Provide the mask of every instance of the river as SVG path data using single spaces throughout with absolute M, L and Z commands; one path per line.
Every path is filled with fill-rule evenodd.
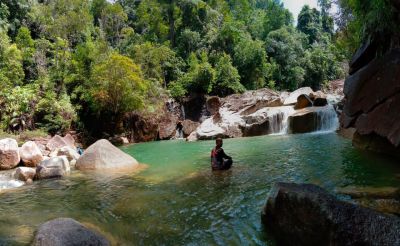
M 320 185 L 330 191 L 350 185 L 379 187 L 384 186 L 399 186 L 400 167 L 393 161 L 376 155 L 364 153 L 353 148 L 350 141 L 333 133 L 311 134 L 268 136 L 224 140 L 224 150 L 234 158 L 234 168 L 226 172 L 211 172 L 209 155 L 214 141 L 203 141 L 190 143 L 182 141 L 168 141 L 137 144 L 121 148 L 142 163 L 147 164 L 147 168 L 139 172 L 125 175 L 74 172 L 64 179 L 38 181 L 31 185 L 0 193 L 0 245 L 24 245 L 29 244 L 38 225 L 48 220 L 58 217 L 72 217 L 111 236 L 120 245 L 270 245 L 274 244 L 264 232 L 260 220 L 260 212 L 272 184 L 277 181 L 304 182 Z

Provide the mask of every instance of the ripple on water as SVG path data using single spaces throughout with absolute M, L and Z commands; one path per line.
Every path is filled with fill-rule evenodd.
M 309 135 L 271 136 L 225 140 L 225 152 L 235 157 L 234 168 L 226 172 L 211 172 L 209 152 L 214 143 L 210 141 L 190 143 L 176 141 L 139 144 L 123 149 L 141 162 L 148 164 L 148 168 L 138 173 L 127 173 L 119 175 L 107 175 L 96 173 L 73 172 L 70 176 L 62 179 L 39 181 L 12 191 L 1 193 L 0 214 L 0 244 L 26 244 L 31 238 L 36 227 L 45 221 L 58 217 L 71 217 L 91 225 L 113 236 L 116 242 L 127 245 L 134 243 L 138 245 L 268 245 L 273 244 L 264 232 L 260 220 L 260 212 L 269 191 L 274 182 L 282 181 L 318 183 L 329 190 L 339 187 L 351 185 L 380 186 L 398 186 L 400 181 L 395 176 L 400 170 L 388 160 L 366 154 L 353 149 L 350 142 L 333 134 Z

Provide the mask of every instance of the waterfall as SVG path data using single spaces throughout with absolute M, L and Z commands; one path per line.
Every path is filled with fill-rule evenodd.
M 268 111 L 269 127 L 269 131 L 271 135 L 284 135 L 290 133 L 289 124 L 289 117 L 297 112 L 292 106 L 287 106 L 283 107 L 270 108 Z M 332 105 L 329 105 L 325 107 L 315 107 L 311 109 L 314 111 L 314 121 L 315 129 L 314 133 L 334 132 L 338 129 L 339 125 L 339 121 L 335 110 Z
M 183 139 L 184 137 L 183 130 L 181 129 L 176 129 L 175 139 Z
M 316 132 L 332 132 L 336 131 L 339 127 L 339 120 L 336 112 L 333 106 L 332 105 L 328 105 L 328 106 L 323 108 L 322 110 L 318 110 L 316 113 L 316 124 L 317 128 Z
M 288 133 L 288 120 L 289 116 L 293 114 L 295 112 L 294 108 L 290 106 L 285 106 L 287 107 L 279 107 L 275 108 L 275 112 L 271 112 L 271 114 L 268 118 L 270 123 L 269 128 L 271 134 L 274 135 L 283 135 Z
M 181 104 L 181 112 L 183 120 L 186 120 L 185 110 L 183 104 Z

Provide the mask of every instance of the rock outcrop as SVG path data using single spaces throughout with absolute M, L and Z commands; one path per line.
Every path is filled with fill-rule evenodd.
M 132 157 L 111 144 L 108 140 L 103 139 L 99 140 L 87 148 L 82 156 L 77 160 L 76 164 L 76 168 L 80 170 L 85 170 L 108 169 L 115 169 L 136 168 L 139 166 L 138 162 Z
M 280 94 L 274 91 L 267 89 L 263 89 L 255 91 L 249 91 L 243 94 L 236 94 L 221 99 L 221 105 L 218 112 L 211 117 L 203 121 L 197 129 L 195 133 L 190 134 L 188 141 L 214 139 L 218 137 L 227 138 L 257 136 L 270 134 L 301 133 L 310 132 L 318 130 L 335 131 L 338 126 L 336 113 L 333 107 L 328 104 L 327 95 L 322 92 L 313 92 L 310 88 L 306 87 L 289 94 L 285 93 Z M 289 106 L 282 106 L 285 102 Z M 293 131 L 290 127 L 293 126 Z
M 188 137 L 191 133 L 195 131 L 200 124 L 201 123 L 190 121 L 192 120 L 185 120 L 182 122 L 183 130 L 182 128 L 184 137 Z
M 59 246 L 86 245 L 107 246 L 111 244 L 105 237 L 94 231 L 86 227 L 77 221 L 70 218 L 59 218 L 46 222 L 39 227 L 36 234 L 32 246 Z
M 53 157 L 43 161 L 36 167 L 36 179 L 44 179 L 57 178 L 62 177 L 66 175 L 70 172 L 70 166 L 68 160 L 66 156 L 59 156 L 57 157 Z
M 35 142 L 31 141 L 28 141 L 22 145 L 19 151 L 20 151 L 20 156 L 22 161 L 25 166 L 30 167 L 36 167 L 43 159 L 43 155 L 41 151 Z
M 352 142 L 358 147 L 374 151 L 400 156 L 400 109 L 399 105 L 400 101 L 400 49 L 398 43 L 398 39 L 399 33 L 397 29 L 392 29 L 393 33 L 389 35 L 380 33 L 372 33 L 368 39 L 357 52 L 354 56 L 350 64 L 350 76 L 346 79 L 344 88 L 345 100 L 343 112 L 341 118 L 341 125 L 345 128 L 349 128 L 354 127 L 357 131 L 355 135 L 358 139 Z M 393 5 L 394 9 L 398 7 L 398 0 L 388 1 Z M 400 13 L 398 8 L 396 15 Z
M 4 139 L 0 140 L 0 170 L 4 170 L 11 169 L 15 167 L 19 164 L 20 160 L 20 156 L 19 151 L 18 144 L 16 140 L 9 138 Z
M 400 218 L 387 215 L 349 203 L 338 200 L 323 189 L 315 185 L 278 183 L 272 189 L 262 212 L 262 221 L 266 228 L 275 238 L 279 245 L 293 245 L 294 241 L 298 246 L 304 245 L 400 245 Z
M 158 138 L 161 140 L 168 140 L 174 137 L 176 132 L 176 128 L 178 120 L 178 118 L 172 114 L 168 113 L 167 115 L 160 120 L 159 125 L 159 129 Z

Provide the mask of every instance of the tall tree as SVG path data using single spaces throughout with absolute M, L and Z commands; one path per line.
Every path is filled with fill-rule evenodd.
M 310 45 L 314 43 L 319 41 L 321 39 L 322 31 L 322 24 L 320 12 L 316 9 L 315 8 L 311 8 L 307 5 L 305 5 L 299 14 L 298 19 L 297 29 L 302 32 L 306 34 L 308 37 L 309 43 Z

